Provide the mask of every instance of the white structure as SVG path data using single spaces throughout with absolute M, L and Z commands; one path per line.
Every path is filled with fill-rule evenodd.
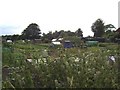
M 60 41 L 57 39 L 52 39 L 52 44 L 55 45 L 61 45 Z
M 52 42 L 57 41 L 57 39 L 52 39 Z
M 61 41 L 64 39 L 62 38 L 57 39 L 60 41 Z
M 53 43 L 52 41 L 52 44 L 56 45 L 60 45 L 62 44 L 58 41 L 54 41 Z
M 6 41 L 11 43 L 12 41 L 13 40 L 8 40 Z

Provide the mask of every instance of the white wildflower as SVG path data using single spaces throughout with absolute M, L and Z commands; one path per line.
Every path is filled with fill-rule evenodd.
M 77 58 L 76 57 L 75 62 L 79 62 L 79 58 Z
M 88 67 L 88 71 L 91 71 L 90 67 L 89 69 Z
M 39 61 L 38 62 L 40 63 L 41 62 L 41 58 L 37 60 Z
M 80 71 L 78 71 L 78 74 L 80 74 Z
M 37 62 L 39 61 L 35 60 L 35 64 L 39 63 Z
M 47 59 L 45 58 L 43 58 L 43 62 L 46 63 L 47 63 Z
M 85 63 L 88 64 L 88 63 L 87 59 Z
M 12 81 L 15 81 L 15 78 L 12 78 Z
M 45 49 L 44 51 L 46 52 L 48 50 Z
M 107 52 L 110 52 L 110 50 L 107 50 Z
M 84 58 L 88 58 L 90 56 L 88 55 Z

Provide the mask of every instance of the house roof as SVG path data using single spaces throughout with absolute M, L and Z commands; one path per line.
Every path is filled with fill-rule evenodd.
M 120 29 L 119 27 L 116 31 L 120 33 Z

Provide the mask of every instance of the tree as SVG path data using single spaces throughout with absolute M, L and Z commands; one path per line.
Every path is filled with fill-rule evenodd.
M 98 19 L 92 24 L 91 29 L 93 33 L 94 31 L 94 37 L 102 37 L 106 31 L 108 31 L 116 27 L 113 26 L 115 25 L 109 24 L 105 25 L 103 21 L 104 20 Z
M 77 28 L 79 29 L 75 31 L 76 36 L 81 37 L 83 37 L 83 33 L 81 29 L 82 28 Z
M 15 36 L 15 34 L 11 36 L 12 41 L 15 41 L 20 40 L 20 35 L 16 34 Z
M 110 24 L 108 24 L 104 26 L 105 31 L 104 36 L 105 38 L 112 42 L 114 41 L 116 36 L 117 36 L 117 32 L 116 34 L 115 29 L 116 29 L 114 25 Z M 112 30 L 113 29 L 115 30 Z
M 97 19 L 92 25 L 91 27 L 92 31 L 93 33 L 94 31 L 94 37 L 101 37 L 104 33 L 104 23 L 101 19 Z
M 66 35 L 71 36 L 75 36 L 75 32 L 72 32 L 69 30 L 65 32 L 68 34 Z
M 58 38 L 60 34 L 61 33 L 56 30 L 57 31 L 53 32 L 53 38 Z
M 41 36 L 42 42 L 46 43 L 50 43 L 53 38 L 53 35 L 52 31 L 49 31 L 46 35 L 44 32 L 42 38 Z
M 51 41 L 53 38 L 52 30 L 51 32 L 50 30 L 47 34 L 48 39 Z
M 114 25 L 110 24 L 108 24 L 104 26 L 105 32 L 108 31 L 113 30 L 111 29 L 116 29 Z
M 22 35 L 24 39 L 29 39 L 31 40 L 35 39 L 39 39 L 40 38 L 41 30 L 40 30 L 38 25 L 35 23 L 31 23 L 22 33 Z
M 60 30 L 59 33 L 60 33 L 59 37 L 62 38 L 66 37 L 67 35 L 64 30 Z

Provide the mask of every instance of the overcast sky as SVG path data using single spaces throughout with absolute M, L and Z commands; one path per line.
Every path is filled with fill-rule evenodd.
M 81 28 L 84 36 L 93 35 L 93 34 L 91 31 L 91 26 L 93 22 L 99 18 L 101 18 L 105 23 L 106 24 L 113 24 L 117 29 L 118 27 L 118 1 L 120 0 L 0 0 L 0 35 L 13 34 L 21 34 L 21 33 L 28 25 L 32 23 L 36 23 L 38 24 L 40 28 L 42 33 L 48 33 L 49 31 L 62 30 L 68 30 L 75 31 L 79 28 Z

